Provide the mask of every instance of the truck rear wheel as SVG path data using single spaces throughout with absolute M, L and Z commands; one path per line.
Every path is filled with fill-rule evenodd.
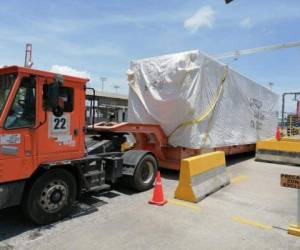
M 149 189 L 153 187 L 153 183 L 154 183 L 157 171 L 158 165 L 156 160 L 155 157 L 149 154 L 146 154 L 140 161 L 136 167 L 134 174 L 131 178 L 131 186 L 135 189 L 139 191 L 144 191 Z
M 22 205 L 23 210 L 28 217 L 36 223 L 42 225 L 51 223 L 60 220 L 64 218 L 71 212 L 72 206 L 76 198 L 77 188 L 75 179 L 71 173 L 63 169 L 54 169 L 45 173 L 41 176 L 37 178 L 29 188 L 26 193 L 23 200 Z

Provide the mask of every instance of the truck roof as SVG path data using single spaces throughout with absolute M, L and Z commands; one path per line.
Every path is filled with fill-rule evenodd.
M 5 66 L 1 68 L 0 69 L 0 74 L 5 73 L 15 73 L 13 72 L 30 74 L 36 75 L 43 76 L 51 78 L 55 76 L 57 74 L 53 72 L 40 70 L 23 67 L 12 65 L 14 66 Z M 89 80 L 88 78 L 84 78 L 67 75 L 65 75 L 63 74 L 65 80 L 68 81 L 76 82 L 84 84 L 86 84 Z

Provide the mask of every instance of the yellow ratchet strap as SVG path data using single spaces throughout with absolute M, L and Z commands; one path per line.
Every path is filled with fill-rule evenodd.
M 224 87 L 224 83 L 226 79 L 228 71 L 228 67 L 226 64 L 223 76 L 221 79 L 221 84 L 220 82 L 219 88 L 214 98 L 214 100 L 213 102 L 205 113 L 192 120 L 185 121 L 177 126 L 171 133 L 169 136 L 170 137 L 179 129 L 190 125 L 202 123 L 201 122 L 206 119 L 209 114 L 214 110 L 218 101 L 220 97 Z

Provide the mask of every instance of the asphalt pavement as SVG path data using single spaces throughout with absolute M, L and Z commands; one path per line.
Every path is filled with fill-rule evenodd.
M 141 193 L 136 193 L 123 187 L 116 187 L 116 190 L 98 194 L 87 195 L 75 206 L 71 217 L 64 220 L 48 226 L 40 227 L 33 224 L 24 217 L 18 207 L 7 209 L 0 212 L 0 250 L 9 249 L 52 249 L 176 249 L 300 249 L 300 238 L 287 234 L 287 225 L 296 222 L 297 190 L 280 187 L 280 173 L 300 175 L 300 167 L 256 162 L 251 154 L 227 158 L 228 171 L 231 179 L 231 184 L 213 194 L 196 204 L 181 201 L 174 199 L 174 194 L 178 181 L 178 172 L 162 170 L 162 180 L 165 193 L 168 203 L 161 207 L 147 204 L 152 194 L 152 190 Z

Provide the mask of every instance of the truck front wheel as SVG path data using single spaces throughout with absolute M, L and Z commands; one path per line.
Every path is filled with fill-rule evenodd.
M 76 181 L 73 175 L 69 172 L 63 169 L 54 169 L 50 170 L 39 177 L 30 185 L 26 191 L 22 204 L 23 210 L 28 217 L 36 223 L 42 225 L 51 223 L 62 219 L 69 215 L 76 197 L 77 190 Z

